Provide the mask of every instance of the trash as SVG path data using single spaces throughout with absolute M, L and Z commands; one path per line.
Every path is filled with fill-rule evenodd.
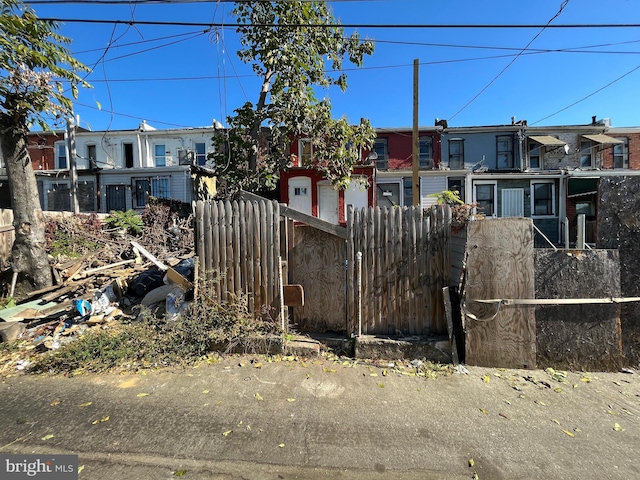
M 167 321 L 175 321 L 183 310 L 185 306 L 184 297 L 185 292 L 179 286 L 175 286 L 166 296 L 166 315 L 165 317 Z
M 80 315 L 84 317 L 85 316 L 91 312 L 91 303 L 86 300 L 82 299 L 75 299 L 73 302 L 74 306 L 76 310 Z

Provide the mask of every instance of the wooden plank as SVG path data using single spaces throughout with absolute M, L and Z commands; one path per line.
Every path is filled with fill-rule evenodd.
M 375 268 L 373 274 L 372 283 L 375 300 L 374 298 L 377 309 L 375 323 L 372 330 L 368 334 L 378 333 L 382 333 L 383 329 L 383 319 L 385 314 L 384 307 L 386 298 L 384 280 L 384 271 L 385 265 L 383 252 L 384 242 L 384 230 L 382 225 L 383 221 L 383 213 L 380 207 L 376 207 L 374 212 L 375 216 L 374 220 L 375 230 L 375 243 L 376 249 L 371 251 L 375 261 Z
M 442 287 L 443 294 L 444 310 L 446 319 L 448 335 L 452 353 L 452 360 L 453 364 L 457 365 L 460 363 L 457 348 L 457 344 L 454 332 L 453 324 L 452 309 L 451 300 L 449 291 L 449 287 Z
M 203 217 L 202 224 L 203 232 L 201 240 L 206 247 L 202 250 L 207 252 L 206 258 L 201 263 L 203 267 L 203 275 L 205 279 L 210 280 L 213 274 L 213 239 L 214 235 L 212 221 L 212 216 L 211 201 L 208 200 L 203 209 Z
M 283 286 L 284 304 L 290 307 L 300 307 L 304 306 L 304 289 L 302 285 L 293 285 L 289 284 Z
M 238 203 L 238 234 L 239 238 L 238 242 L 239 248 L 238 256 L 240 265 L 240 270 L 241 283 L 238 292 L 246 295 L 248 283 L 247 279 L 248 275 L 247 270 L 247 252 L 246 245 L 247 241 L 246 232 L 246 219 L 245 202 L 241 199 Z
M 232 206 L 233 212 L 233 249 L 234 261 L 233 261 L 235 273 L 234 274 L 234 291 L 236 295 L 240 295 L 243 291 L 243 287 L 244 277 L 241 273 L 242 268 L 241 267 L 244 262 L 242 262 L 241 234 L 240 227 L 240 207 L 238 202 L 234 201 Z
M 211 278 L 215 286 L 216 299 L 221 302 L 222 298 L 222 267 L 220 261 L 220 240 L 221 230 L 219 210 L 219 206 L 220 202 L 216 201 L 212 201 L 210 204 L 210 211 L 212 227 L 212 239 L 213 241 L 211 247 L 211 271 L 209 272 L 209 278 Z
M 225 242 L 226 250 L 226 261 L 225 270 L 227 274 L 227 293 L 230 295 L 235 293 L 235 266 L 234 247 L 233 242 L 234 238 L 233 225 L 233 210 L 231 202 L 228 200 L 224 202 L 225 212 L 226 236 Z M 231 300 L 232 296 L 227 298 Z
M 261 270 L 260 243 L 261 239 L 260 234 L 260 225 L 261 221 L 260 212 L 260 204 L 257 202 L 252 202 L 253 214 L 253 254 L 254 276 L 254 315 L 257 315 L 260 311 L 263 300 L 261 294 L 261 282 L 262 275 Z
M 247 272 L 245 290 L 248 296 L 249 302 L 249 308 L 250 312 L 254 313 L 255 300 L 254 277 L 253 241 L 253 231 L 255 227 L 253 212 L 253 207 L 250 202 L 246 202 L 244 205 L 245 232 L 244 233 L 245 242 L 244 246 L 245 250 L 245 261 Z
M 273 209 L 273 203 L 266 200 L 263 204 L 265 208 L 265 219 L 262 223 L 265 227 L 265 241 L 263 242 L 264 252 L 264 257 L 267 261 L 266 276 L 266 283 L 264 284 L 268 293 L 267 304 L 275 307 L 275 302 L 279 295 L 279 287 L 277 279 L 280 274 L 280 269 L 277 261 L 279 256 L 277 251 L 278 247 L 274 243 L 274 237 L 273 232 L 274 228 Z
M 474 298 L 482 299 L 495 298 L 534 298 L 533 230 L 531 219 L 513 218 L 479 220 L 468 223 L 467 265 L 464 298 L 464 323 L 466 331 L 465 359 L 468 364 L 484 366 L 514 368 L 536 368 L 535 308 L 524 306 L 517 308 L 501 309 L 496 313 L 495 306 L 469 302 Z M 484 321 L 473 320 L 467 313 L 471 313 Z
M 219 256 L 220 294 L 220 301 L 228 301 L 228 283 L 227 260 L 227 251 L 226 247 L 227 231 L 227 223 L 225 203 L 222 201 L 217 202 L 219 227 Z
M 355 236 L 354 226 L 356 214 L 352 204 L 347 207 L 346 219 L 347 237 L 346 245 L 347 251 L 346 257 L 347 265 L 347 295 L 346 299 L 347 321 L 346 331 L 348 335 L 356 332 L 356 324 L 355 326 L 357 312 L 355 306 L 356 295 L 355 294 L 355 253 L 358 247 Z
M 423 228 L 423 240 L 421 245 L 423 258 L 421 285 L 423 300 L 423 310 L 425 317 L 425 321 L 429 326 L 430 331 L 431 329 L 431 304 L 432 300 L 430 294 L 430 290 L 429 286 L 431 279 L 431 271 L 430 266 L 431 262 L 430 249 L 430 245 L 432 241 L 431 222 L 431 215 L 428 211 L 423 217 L 422 230 Z
M 199 260 L 203 264 L 199 267 L 201 271 L 206 272 L 205 262 L 210 256 L 204 253 L 206 249 L 205 242 L 204 219 L 204 201 L 198 200 L 195 206 L 195 233 L 196 237 L 195 242 L 196 250 Z

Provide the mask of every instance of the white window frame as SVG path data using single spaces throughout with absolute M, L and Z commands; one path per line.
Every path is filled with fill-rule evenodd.
M 299 166 L 311 164 L 313 160 L 313 146 L 312 139 L 308 138 L 301 138 L 298 142 L 298 148 Z
M 451 170 L 463 170 L 465 166 L 465 142 L 463 138 L 449 138 L 448 141 L 448 165 Z M 452 143 L 460 144 L 460 154 L 451 154 L 451 147 Z M 452 157 L 455 157 L 459 159 L 459 166 L 452 166 Z
M 496 163 L 497 169 L 502 170 L 512 170 L 515 168 L 514 151 L 514 140 L 513 135 L 496 135 Z M 500 144 L 504 142 L 508 143 L 509 149 L 507 150 L 499 150 Z M 506 156 L 506 165 L 501 165 L 500 156 Z
M 58 141 L 60 142 L 55 142 L 54 146 L 55 150 L 55 159 L 54 168 L 58 170 L 64 170 L 69 168 L 69 157 L 67 149 L 66 141 Z M 60 166 L 60 161 L 61 157 L 65 159 L 65 166 Z M 65 153 L 64 158 L 60 154 L 62 148 Z
M 196 165 L 202 166 L 206 164 L 207 158 L 207 147 L 206 142 L 194 142 L 194 146 L 195 164 Z M 200 144 L 203 148 L 203 152 L 201 153 L 198 152 L 198 146 L 200 146 Z
M 157 167 L 163 167 L 167 166 L 166 144 L 154 144 L 154 165 Z M 158 154 L 158 148 L 162 148 L 162 154 Z M 159 164 L 159 159 L 161 161 Z
M 384 138 L 376 138 L 374 143 L 373 150 L 377 154 L 376 163 L 376 168 L 379 170 L 388 170 L 389 164 L 388 139 L 383 137 Z
M 626 137 L 617 137 L 616 139 L 625 142 L 621 144 L 617 144 L 613 145 L 612 153 L 613 161 L 612 167 L 615 169 L 629 169 L 629 139 Z M 616 157 L 622 157 L 622 166 L 616 167 Z M 616 153 L 616 149 L 620 147 L 623 149 L 620 153 Z
M 429 169 L 433 168 L 434 163 L 433 146 L 433 137 L 427 135 L 425 136 L 419 136 L 419 169 Z M 423 147 L 429 151 L 423 152 Z
M 596 151 L 594 142 L 590 140 L 581 138 L 579 144 L 579 168 L 595 168 Z M 588 155 L 590 158 L 590 165 L 583 165 L 582 158 Z M 585 143 L 589 145 L 589 148 L 584 148 Z
M 497 217 L 498 208 L 497 181 L 480 180 L 478 181 L 474 181 L 473 186 L 473 203 L 478 203 L 477 194 L 477 187 L 480 185 L 489 185 L 493 186 L 493 214 L 489 217 Z M 475 212 L 476 210 L 474 207 L 474 212 L 484 215 L 488 215 L 485 211 L 481 211 Z
M 556 216 L 556 188 L 555 181 L 551 180 L 532 180 L 530 183 L 530 198 L 531 218 L 551 218 Z M 551 185 L 551 214 L 537 215 L 535 212 L 535 185 L 539 184 L 546 184 Z

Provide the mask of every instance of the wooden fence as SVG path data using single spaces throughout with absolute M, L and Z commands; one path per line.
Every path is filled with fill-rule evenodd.
M 272 306 L 278 313 L 280 294 L 279 274 L 280 238 L 280 213 L 278 203 L 269 201 L 251 202 L 242 200 L 233 202 L 212 201 L 197 201 L 195 215 L 197 251 L 200 258 L 199 269 L 203 272 L 200 276 L 215 293 L 217 299 L 224 302 L 232 300 L 240 295 L 247 295 L 249 310 L 255 313 L 265 306 Z
M 450 285 L 451 264 L 449 254 L 449 240 L 451 233 L 451 212 L 449 206 L 438 206 L 429 211 L 417 207 L 395 208 L 370 208 L 357 211 L 349 210 L 347 225 L 348 292 L 349 330 L 354 333 L 396 335 L 421 335 L 446 332 L 442 288 Z M 362 253 L 361 293 L 358 292 L 358 252 Z
M 11 256 L 11 252 L 14 240 L 15 240 L 15 233 L 13 225 L 13 209 L 0 209 L 0 270 L 4 271 L 9 267 L 9 263 Z

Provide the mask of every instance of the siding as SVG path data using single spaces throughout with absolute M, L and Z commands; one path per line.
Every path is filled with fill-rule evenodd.
M 441 177 L 422 177 L 420 182 L 421 194 L 421 204 L 422 208 L 427 208 L 437 203 L 437 197 L 429 197 L 430 194 L 439 193 L 447 189 L 447 178 L 443 176 Z

